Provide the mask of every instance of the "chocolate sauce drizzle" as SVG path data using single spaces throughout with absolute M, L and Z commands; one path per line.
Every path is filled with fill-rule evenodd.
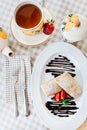
M 52 60 L 50 60 L 50 62 L 45 66 L 47 67 L 45 71 L 47 73 L 51 73 L 51 76 L 52 74 L 55 78 L 56 77 L 65 72 L 65 71 L 69 72 L 69 75 L 70 73 L 72 77 L 75 77 L 76 76 L 75 71 L 75 65 L 72 63 L 71 62 L 67 57 L 61 55 L 57 55 L 59 56 L 57 57 Z M 52 100 L 53 101 L 47 101 L 46 104 L 45 104 L 48 109 L 51 113 L 60 117 L 69 117 L 69 115 L 74 115 L 77 111 L 77 109 L 79 109 L 76 105 L 75 101 L 72 100 L 75 100 L 71 97 L 69 97 L 70 101 L 69 100 L 68 105 L 65 106 L 61 103 L 63 102 L 56 102 Z
M 46 65 L 47 69 L 45 71 L 46 73 L 50 73 L 55 77 L 56 77 L 65 72 L 65 71 L 69 72 L 69 75 L 70 73 L 72 77 L 75 77 L 76 76 L 75 71 L 75 65 L 72 63 L 71 62 L 67 57 L 61 55 L 57 55 L 59 56 L 57 57 L 52 60 Z
M 68 105 L 64 106 L 61 102 L 49 101 L 47 102 L 45 103 L 47 104 L 45 104 L 49 111 L 55 115 L 59 116 L 60 117 L 69 117 L 69 115 L 74 115 L 77 111 L 75 110 L 79 109 L 76 105 L 75 101 L 69 101 Z

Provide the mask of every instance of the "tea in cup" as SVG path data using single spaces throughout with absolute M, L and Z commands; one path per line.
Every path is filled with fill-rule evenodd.
M 31 35 L 33 35 L 40 31 L 43 27 L 44 20 L 42 19 L 44 19 L 43 16 L 43 10 L 42 6 L 38 3 L 34 1 L 25 1 L 20 3 L 19 3 L 15 9 L 14 14 L 14 20 L 15 24 L 18 28 L 24 32 L 24 34 Z

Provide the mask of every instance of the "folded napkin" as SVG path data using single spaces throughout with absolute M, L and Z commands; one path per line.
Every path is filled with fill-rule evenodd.
M 25 68 L 26 85 L 27 92 L 28 102 L 30 99 L 30 84 L 31 72 L 30 57 L 29 55 L 16 55 L 18 56 L 10 57 L 11 58 L 4 57 L 4 80 L 3 78 L 4 86 L 4 95 L 6 103 L 14 103 L 14 90 L 15 80 L 15 76 L 17 76 L 17 79 L 18 81 L 16 85 L 16 90 L 17 100 L 19 104 L 20 104 L 24 102 L 23 87 L 23 78 L 24 78 L 22 69 L 23 69 L 21 60 L 24 60 Z

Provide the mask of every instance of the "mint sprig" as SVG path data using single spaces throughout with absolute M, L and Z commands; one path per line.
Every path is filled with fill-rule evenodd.
M 70 100 L 71 99 L 66 99 L 61 101 L 63 105 L 66 105 L 64 106 L 68 105 L 68 104 Z

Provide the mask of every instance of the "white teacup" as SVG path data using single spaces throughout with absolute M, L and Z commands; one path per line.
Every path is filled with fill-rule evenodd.
M 13 15 L 15 25 L 21 30 L 25 33 L 24 34 L 30 35 L 34 35 L 35 34 L 41 30 L 42 30 L 44 21 L 43 10 L 42 6 L 38 3 L 34 1 L 30 1 L 32 0 L 28 1 L 23 1 L 17 5 L 14 11 L 14 17 Z M 41 13 L 41 17 L 39 21 L 38 19 L 39 23 L 38 21 L 37 24 L 35 26 L 31 27 L 24 27 L 20 25 L 19 24 L 20 22 L 21 24 L 21 19 L 22 21 L 23 24 L 23 20 L 24 20 L 24 24 L 27 22 L 28 25 L 27 18 L 28 19 L 27 17 L 27 16 L 26 17 L 27 19 L 26 19 L 23 17 L 25 19 L 22 19 L 20 17 L 21 17 L 20 14 L 20 12 L 25 10 L 26 10 L 27 7 L 29 12 L 32 11 L 31 10 L 29 11 L 28 5 L 29 7 L 31 4 L 32 7 L 31 8 L 35 6 L 40 12 Z M 33 18 L 33 21 L 37 21 L 36 20 L 39 14 L 37 16 L 35 13 L 35 11 L 34 11 L 31 16 L 28 16 L 30 17 L 33 16 L 32 18 Z M 19 18 L 19 23 L 18 23 L 17 19 L 18 17 L 17 15 L 19 15 Z M 28 12 L 26 13 L 22 12 L 25 14 L 23 15 L 27 15 L 28 14 Z M 35 17 L 35 20 L 33 15 L 35 15 L 36 19 Z M 18 12 L 19 14 L 17 14 Z M 20 10 L 22 11 L 19 11 Z

